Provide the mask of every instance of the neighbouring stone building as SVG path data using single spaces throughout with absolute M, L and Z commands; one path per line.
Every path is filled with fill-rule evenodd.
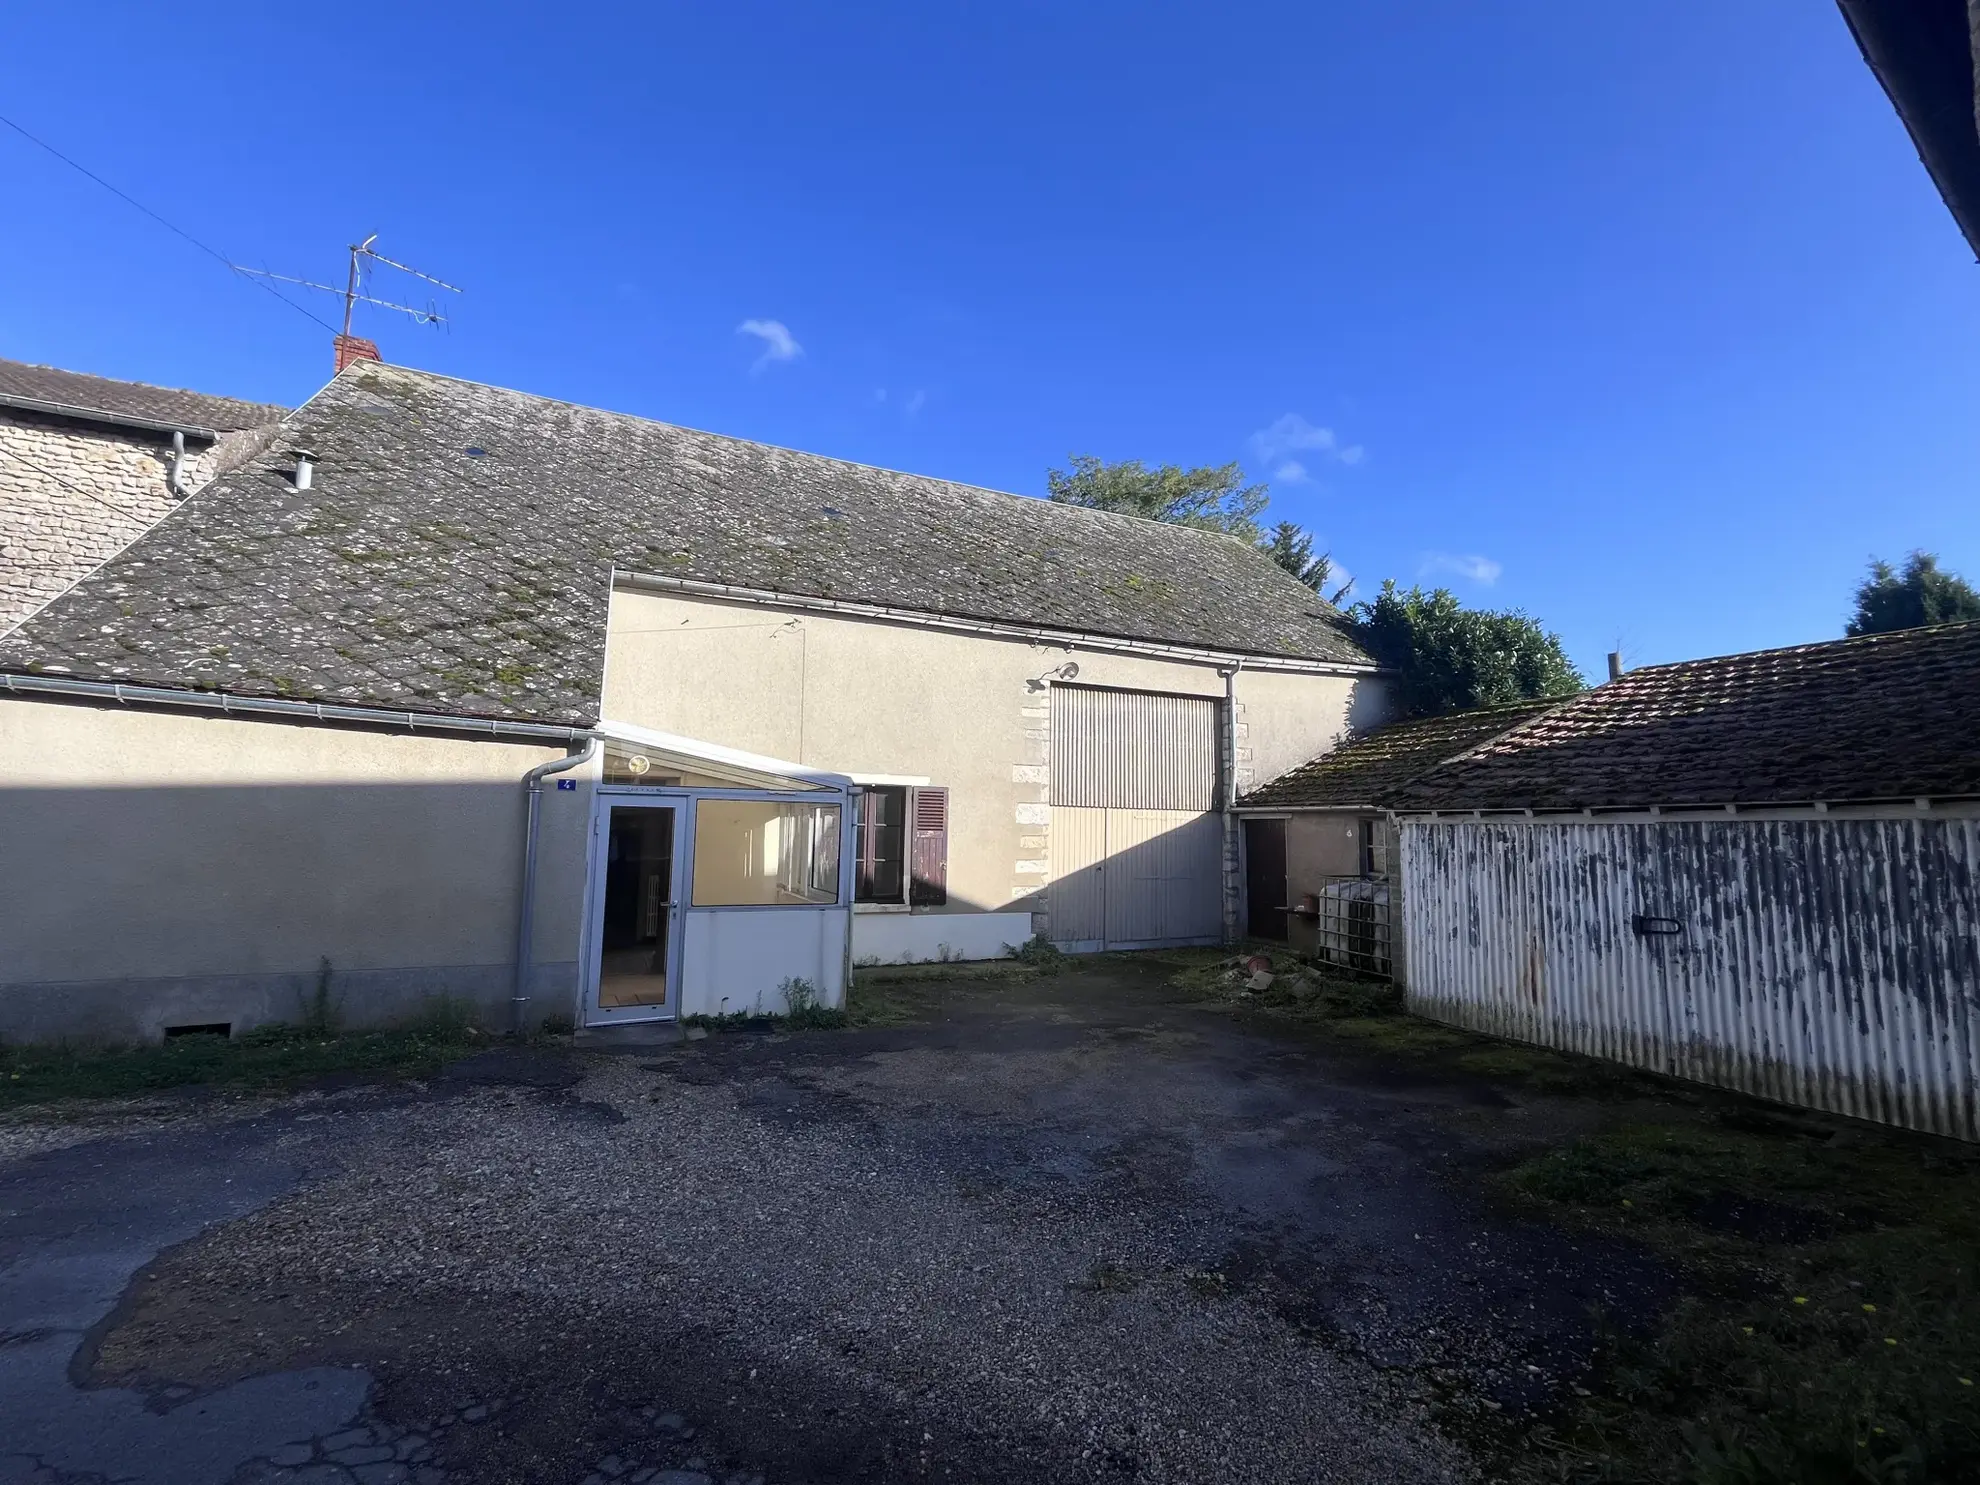
M 0 360 L 0 633 L 5 633 L 155 524 L 187 494 L 263 449 L 284 413 L 283 408 Z

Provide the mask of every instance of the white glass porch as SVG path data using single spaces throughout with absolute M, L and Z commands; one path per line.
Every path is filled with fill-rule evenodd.
M 705 1014 L 784 1013 L 791 995 L 808 993 L 821 1006 L 843 1005 L 850 964 L 852 781 L 844 776 L 617 722 L 598 727 L 605 741 L 602 779 L 593 792 L 584 938 L 580 961 L 583 1022 L 595 1026 Z

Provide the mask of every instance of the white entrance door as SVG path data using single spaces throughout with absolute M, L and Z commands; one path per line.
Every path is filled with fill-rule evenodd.
M 593 843 L 591 920 L 587 937 L 585 1020 L 588 1025 L 667 1019 L 678 1016 L 687 804 L 686 797 L 640 798 L 603 795 Z

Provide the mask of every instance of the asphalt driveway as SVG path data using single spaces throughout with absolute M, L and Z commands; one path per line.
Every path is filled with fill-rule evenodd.
M 1482 1084 L 1396 1073 L 1375 1056 L 1203 1009 L 1169 988 L 1161 965 L 1118 961 L 1053 977 L 935 986 L 928 1021 L 884 1030 L 724 1035 L 630 1054 L 518 1049 L 485 1053 L 429 1087 L 358 1086 L 263 1102 L 189 1102 L 171 1116 L 0 1128 L 0 1482 L 631 1481 L 1446 1481 L 1476 1476 L 1469 1440 L 1580 1385 L 1594 1344 L 1592 1312 L 1648 1314 L 1669 1295 L 1670 1277 L 1638 1251 L 1515 1219 L 1486 1199 L 1477 1173 L 1576 1117 L 1569 1101 L 1517 1100 Z

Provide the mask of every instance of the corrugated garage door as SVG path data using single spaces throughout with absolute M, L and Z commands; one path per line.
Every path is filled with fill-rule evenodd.
M 1223 927 L 1223 830 L 1217 804 L 1218 703 L 1211 699 L 1055 685 L 1051 695 L 1051 937 L 1072 949 L 1148 947 L 1218 942 Z

